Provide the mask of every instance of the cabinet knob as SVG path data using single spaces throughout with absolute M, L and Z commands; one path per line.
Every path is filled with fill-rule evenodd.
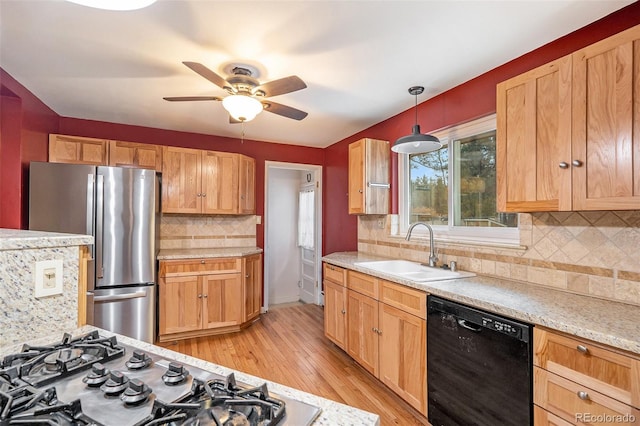
M 203 194 L 199 193 L 198 192 L 197 197 L 201 197 L 202 195 Z
M 202 197 L 206 197 L 206 193 L 202 193 Z
M 204 295 L 200 294 L 199 293 L 198 298 L 202 298 L 203 296 Z
M 589 394 L 587 392 L 583 391 L 579 391 L 578 390 L 577 395 L 581 400 L 589 400 Z
M 359 193 L 363 193 L 363 190 L 361 189 L 358 190 Z
M 582 345 L 577 345 L 576 349 L 581 353 L 584 354 L 588 354 L 589 352 L 588 348 L 586 346 Z
M 206 298 L 208 297 L 208 294 L 204 294 L 203 297 Z
M 568 163 L 564 162 L 560 162 L 559 165 L 559 167 L 563 169 L 567 169 L 569 167 Z
M 201 264 L 205 264 L 205 260 L 201 260 L 200 262 Z
M 250 276 L 250 274 L 246 274 L 245 277 L 245 278 L 249 278 Z
M 342 314 L 346 314 L 346 310 L 343 309 L 341 312 Z
M 582 161 L 578 160 L 573 160 L 572 163 L 573 166 L 577 167 L 581 167 L 583 165 Z

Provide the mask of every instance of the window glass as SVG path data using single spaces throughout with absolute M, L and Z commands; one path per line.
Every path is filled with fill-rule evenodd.
M 400 198 L 400 219 L 401 231 L 406 232 L 410 223 L 423 222 L 431 224 L 438 238 L 494 242 L 513 244 L 519 244 L 518 221 L 518 214 L 496 212 L 496 143 L 495 116 L 491 116 L 434 133 L 444 145 L 441 149 L 433 152 L 416 154 L 399 154 Z

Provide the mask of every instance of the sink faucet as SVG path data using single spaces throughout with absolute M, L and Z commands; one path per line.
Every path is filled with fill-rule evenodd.
M 421 225 L 425 226 L 429 231 L 430 253 L 428 262 L 430 267 L 435 267 L 438 260 L 438 258 L 435 253 L 434 239 L 432 227 L 428 224 L 423 222 L 416 222 L 409 227 L 405 240 L 410 241 L 411 234 L 413 230 L 416 226 Z

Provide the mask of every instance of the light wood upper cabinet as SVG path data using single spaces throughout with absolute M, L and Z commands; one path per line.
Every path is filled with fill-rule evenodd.
M 239 161 L 238 154 L 221 152 L 207 151 L 202 151 L 202 213 L 209 214 L 234 214 L 238 212 L 238 179 Z
M 573 200 L 574 210 L 640 209 L 640 25 L 632 28 L 581 50 L 573 54 L 573 160 L 583 164 L 573 168 L 574 187 Z
M 501 83 L 497 87 L 497 162 L 498 210 L 505 211 L 640 210 L 640 29 L 639 25 L 580 50 L 570 55 Z
M 571 209 L 571 169 L 559 167 L 561 162 L 570 163 L 571 157 L 571 57 L 567 56 L 497 85 L 497 164 L 496 168 L 498 189 L 497 200 L 499 211 L 513 212 L 522 211 L 562 211 Z
M 201 187 L 202 154 L 200 150 L 171 147 L 163 147 L 162 210 L 163 213 L 201 213 L 202 209 L 202 191 Z
M 162 209 L 163 213 L 227 214 L 248 214 L 255 213 L 255 176 L 254 167 L 249 167 L 254 161 L 240 154 L 170 147 L 163 147 L 163 192 Z M 240 174 L 243 169 L 240 164 L 244 164 L 244 174 Z M 240 200 L 241 193 L 245 198 Z
M 239 204 L 238 213 L 243 214 L 255 214 L 256 209 L 255 206 L 255 159 L 240 154 L 239 159 L 239 195 L 238 200 Z
M 49 134 L 49 162 L 55 162 L 81 164 L 96 165 L 108 165 L 108 140 L 90 138 L 55 134 Z
M 109 143 L 109 166 L 130 167 L 143 168 L 155 170 L 161 172 L 162 170 L 162 147 L 157 145 L 112 140 Z
M 389 210 L 390 176 L 389 170 L 390 160 L 390 147 L 388 141 L 365 138 L 350 144 L 348 153 L 349 159 L 348 198 L 349 214 L 388 214 Z

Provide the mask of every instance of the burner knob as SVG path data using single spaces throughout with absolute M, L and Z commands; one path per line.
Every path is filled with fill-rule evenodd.
M 163 382 L 167 385 L 176 385 L 181 383 L 189 376 L 189 370 L 185 369 L 183 365 L 179 363 L 170 362 L 168 369 L 162 377 Z
M 151 364 L 152 360 L 150 356 L 143 351 L 135 350 L 131 358 L 125 364 L 127 368 L 133 370 L 137 370 L 142 369 L 147 367 Z
M 148 397 L 152 391 L 148 386 L 141 381 L 137 379 L 132 379 L 120 397 L 121 400 L 127 404 L 138 404 L 146 401 Z
M 81 380 L 90 387 L 98 387 L 105 383 L 109 378 L 109 373 L 111 372 L 100 363 L 96 363 L 92 366 L 92 370 L 88 375 Z
M 127 386 L 129 380 L 127 376 L 118 371 L 111 371 L 109 378 L 100 388 L 107 396 L 112 396 L 120 394 Z

